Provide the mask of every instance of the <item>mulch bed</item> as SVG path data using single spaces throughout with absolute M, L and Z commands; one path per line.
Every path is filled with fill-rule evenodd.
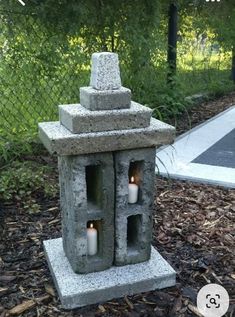
M 11 316 L 87 316 L 157 316 L 161 317 L 174 316 L 200 316 L 196 306 L 196 298 L 198 290 L 207 283 L 213 283 L 222 284 L 228 291 L 230 295 L 230 308 L 226 316 L 235 316 L 235 253 L 234 244 L 235 194 L 235 190 L 231 190 L 222 188 L 179 181 L 169 181 L 158 177 L 153 217 L 154 223 L 153 244 L 177 272 L 177 283 L 175 287 L 126 297 L 116 300 L 71 311 L 66 311 L 62 309 L 49 272 L 42 248 L 42 240 L 53 238 L 61 236 L 61 227 L 59 205 L 59 198 L 48 201 L 37 193 L 41 208 L 41 213 L 27 213 L 19 206 L 12 204 L 1 206 L 3 213 L 0 212 L 0 317 Z M 235 93 L 217 100 L 190 109 L 191 127 L 220 112 L 235 102 Z M 181 133 L 188 129 L 187 113 L 178 123 L 178 129 Z M 55 179 L 57 177 L 55 167 Z
M 185 132 L 199 124 L 202 123 L 230 107 L 235 105 L 235 92 L 233 92 L 229 94 L 218 99 L 207 102 L 205 102 L 199 105 L 193 107 L 185 112 L 182 117 L 170 120 L 169 120 L 172 125 L 176 126 L 177 131 L 177 135 L 179 135 Z

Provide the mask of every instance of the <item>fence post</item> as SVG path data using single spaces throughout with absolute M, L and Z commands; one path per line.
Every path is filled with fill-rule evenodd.
M 168 54 L 167 58 L 168 66 L 168 72 L 167 79 L 168 83 L 172 83 L 173 81 L 173 77 L 175 76 L 176 72 L 177 49 L 177 29 L 178 13 L 178 9 L 176 5 L 176 4 L 171 3 L 169 8 L 169 12 L 168 33 Z
M 235 48 L 233 45 L 232 52 L 232 79 L 235 84 Z

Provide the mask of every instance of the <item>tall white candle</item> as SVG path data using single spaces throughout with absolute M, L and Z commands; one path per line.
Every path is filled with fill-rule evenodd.
M 128 186 L 129 193 L 128 202 L 134 204 L 132 203 L 136 203 L 138 200 L 138 191 L 139 187 L 134 182 L 134 177 L 131 177 L 131 182 Z
M 89 228 L 87 228 L 87 249 L 88 255 L 94 255 L 97 253 L 98 245 L 97 235 L 98 236 L 97 230 L 93 227 L 93 223 L 91 223 Z

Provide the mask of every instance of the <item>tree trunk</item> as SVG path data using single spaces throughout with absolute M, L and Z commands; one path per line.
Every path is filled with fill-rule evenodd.
M 233 47 L 232 52 L 232 79 L 235 84 L 235 47 Z
M 177 31 L 178 13 L 178 9 L 176 5 L 172 3 L 169 8 L 169 12 L 168 33 L 168 54 L 167 58 L 168 66 L 168 74 L 167 79 L 168 83 L 173 83 L 174 79 L 175 74 L 176 76 L 176 71 L 177 51 Z

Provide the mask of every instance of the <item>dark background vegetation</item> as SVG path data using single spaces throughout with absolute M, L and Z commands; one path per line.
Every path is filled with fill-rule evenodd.
M 57 107 L 60 104 L 79 102 L 79 86 L 89 85 L 90 58 L 92 53 L 98 51 L 113 51 L 119 54 L 123 85 L 132 89 L 133 99 L 153 108 L 155 117 L 166 120 L 170 117 L 175 116 L 186 110 L 189 102 L 185 97 L 197 93 L 208 93 L 212 96 L 225 93 L 233 89 L 232 65 L 235 37 L 234 33 L 235 23 L 235 6 L 233 0 L 223 0 L 209 3 L 204 0 L 181 0 L 177 1 L 149 0 L 135 1 L 84 0 L 80 1 L 70 0 L 25 0 L 26 5 L 22 6 L 17 0 L 1 1 L 0 6 L 1 21 L 0 26 L 0 83 L 1 89 L 0 112 L 0 150 L 1 164 L 14 157 L 35 150 L 35 145 L 30 142 L 36 140 L 37 122 L 55 120 L 59 117 Z M 177 50 L 175 46 L 177 40 Z

